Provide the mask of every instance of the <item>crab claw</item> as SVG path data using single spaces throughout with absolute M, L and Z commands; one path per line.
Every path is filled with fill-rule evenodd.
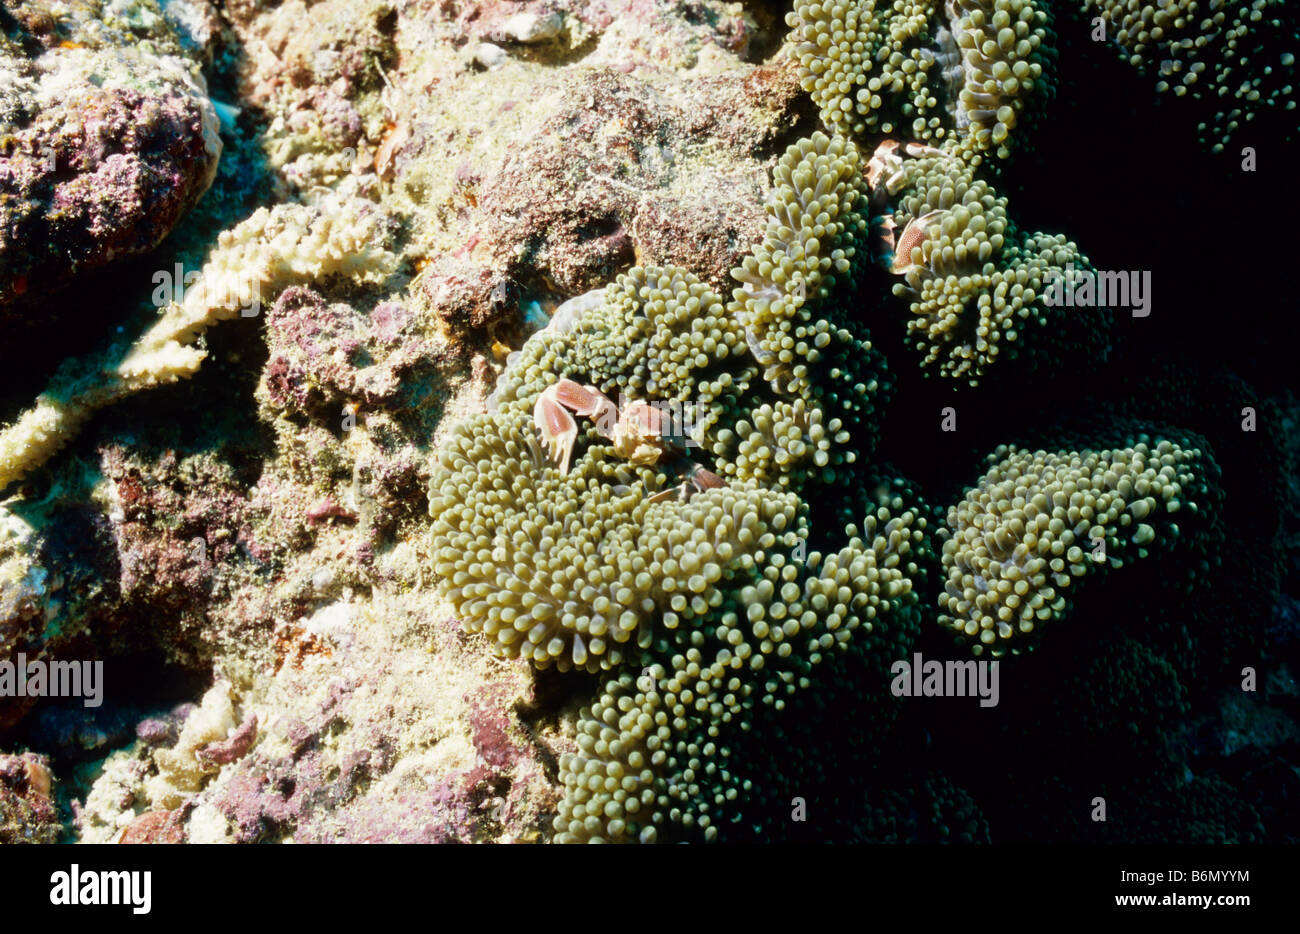
M 539 396 L 534 408 L 534 421 L 548 456 L 558 466 L 562 473 L 567 474 L 577 434 L 577 424 L 568 411 L 556 400 L 554 391 L 557 387 L 551 386 Z
M 534 422 L 552 460 L 567 475 L 577 435 L 577 424 L 570 412 L 582 417 L 592 418 L 595 422 L 598 433 L 607 438 L 613 438 L 617 433 L 619 418 L 616 406 L 599 390 L 591 386 L 585 386 L 564 377 L 542 392 L 534 406 Z
M 578 416 L 592 418 L 596 423 L 598 433 L 607 438 L 612 437 L 619 418 L 617 408 L 611 400 L 593 386 L 584 386 L 564 377 L 545 391 L 553 394 L 555 400 Z

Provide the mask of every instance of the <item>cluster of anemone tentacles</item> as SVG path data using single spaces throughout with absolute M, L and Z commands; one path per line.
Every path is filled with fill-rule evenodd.
M 893 291 L 908 303 L 906 337 L 925 372 L 972 387 L 1015 368 L 1021 380 L 1036 370 L 1069 362 L 1103 363 L 1108 355 L 1112 315 L 1104 306 L 1079 315 L 1048 304 L 1047 292 L 1054 279 L 1072 286 L 1092 269 L 1076 245 L 1063 235 L 1021 231 L 1008 214 L 1006 198 L 976 172 L 989 156 L 996 165 L 1031 146 L 1033 128 L 1055 90 L 1056 39 L 1048 6 L 1028 0 L 957 0 L 884 4 L 869 0 L 798 4 L 788 18 L 802 81 L 829 128 L 875 147 L 866 167 L 874 252 L 898 279 Z
M 907 336 L 925 370 L 950 381 L 972 385 L 1002 374 L 1022 383 L 1043 369 L 1077 361 L 1096 367 L 1109 356 L 1114 313 L 1107 307 L 1077 309 L 1051 303 L 1049 293 L 1055 281 L 1072 290 L 1093 271 L 1086 256 L 1064 235 L 1022 232 L 1009 215 L 1007 201 L 966 163 L 945 151 L 926 149 L 909 156 L 906 149 L 884 146 L 876 152 L 882 177 L 874 196 L 882 211 L 878 221 L 893 242 L 890 270 L 897 278 L 893 293 L 908 302 Z
M 990 469 L 945 516 L 922 504 L 913 487 L 873 462 L 880 418 L 894 391 L 884 361 L 859 319 L 872 262 L 885 264 L 911 308 L 907 331 L 924 367 L 957 386 L 997 374 L 1022 381 L 1077 354 L 1101 363 L 1108 353 L 1109 312 L 1066 316 L 1043 301 L 1048 280 L 1090 270 L 1086 258 L 1065 237 L 1018 231 L 996 189 L 975 174 L 985 155 L 1006 158 L 1051 90 L 1052 32 L 1046 9 L 1028 0 L 950 0 L 941 12 L 931 3 L 799 3 L 789 19 L 804 81 L 828 129 L 791 146 L 776 164 L 762 237 L 732 274 L 737 283 L 729 300 L 682 268 L 641 266 L 566 304 L 510 358 L 484 413 L 457 425 L 440 452 L 429 501 L 440 584 L 470 631 L 485 633 L 502 656 L 603 675 L 601 694 L 577 721 L 576 750 L 560 759 L 564 796 L 554 822 L 556 842 L 755 839 L 773 830 L 793 781 L 824 781 L 818 758 L 780 766 L 775 748 L 804 728 L 809 712 L 849 700 L 873 711 L 854 743 L 891 723 L 887 670 L 914 647 L 923 613 L 954 635 L 960 653 L 1020 654 L 1071 613 L 1088 580 L 1163 554 L 1206 563 L 1218 506 L 1217 468 L 1202 439 L 1180 433 L 1114 430 L 1086 439 L 1063 436 L 1057 451 L 1002 447 L 989 456 Z M 605 418 L 642 407 L 673 413 L 665 422 L 638 423 L 647 440 L 630 459 Z M 966 837 L 988 834 L 970 800 L 935 778 L 933 808 L 959 814 Z M 926 144 L 886 140 L 866 159 L 852 136 L 908 129 Z
M 1146 436 L 1124 448 L 1053 453 L 1003 446 L 989 456 L 990 470 L 949 513 L 946 525 L 939 527 L 946 584 L 940 599 L 940 622 L 968 640 L 977 654 L 987 649 L 995 656 L 1018 651 L 1037 627 L 1069 615 L 1069 592 L 1085 578 L 1117 570 L 1158 550 L 1168 551 L 1188 538 L 1179 521 L 1203 526 L 1202 508 L 1213 506 L 1211 469 L 1204 464 L 1208 454 L 1185 439 L 1183 445 L 1167 439 L 1156 442 Z
M 802 86 L 811 96 L 827 126 L 843 134 L 899 134 L 933 143 L 952 141 L 954 151 L 977 165 L 986 154 L 1007 158 L 1052 93 L 1051 69 L 1055 51 L 1050 8 L 1040 0 L 907 0 L 890 4 L 873 0 L 799 1 L 786 20 L 793 30 L 794 51 L 802 66 Z
M 1295 112 L 1294 90 L 1296 55 L 1300 50 L 1300 33 L 1295 5 L 1284 0 L 1212 0 L 1203 4 L 1192 0 L 1174 0 L 1158 4 L 1132 0 L 1082 0 L 1085 14 L 1101 20 L 1101 35 L 1120 49 L 1127 61 L 1144 74 L 1155 78 L 1157 91 L 1192 100 L 1204 109 L 1204 121 L 1197 126 L 1201 140 L 1220 153 L 1244 126 L 1272 112 Z M 1294 137 L 1294 122 L 1287 138 Z
M 818 134 L 791 147 L 778 165 L 766 236 L 736 273 L 739 286 L 729 304 L 681 268 L 638 267 L 563 308 L 511 358 L 485 413 L 457 425 L 441 451 L 429 501 L 441 584 L 470 630 L 485 632 L 503 657 L 528 657 L 536 666 L 610 672 L 603 694 L 579 721 L 578 750 L 560 763 L 567 794 L 555 823 L 557 841 L 718 838 L 731 802 L 757 794 L 763 776 L 732 773 L 727 758 L 760 716 L 778 716 L 792 695 L 810 688 L 828 658 L 874 646 L 882 691 L 887 660 L 906 650 L 915 631 L 913 581 L 926 519 L 899 498 L 875 505 L 829 536 L 825 554 L 810 545 L 809 491 L 846 487 L 847 467 L 870 455 L 888 382 L 880 355 L 848 329 L 837 300 L 850 293 L 867 253 L 860 155 L 852 142 Z M 548 457 L 534 414 L 542 395 L 562 380 L 591 387 L 625 410 L 634 402 L 683 410 L 683 435 L 647 463 L 621 459 L 596 421 L 585 419 L 565 464 Z M 702 466 L 714 481 L 697 489 L 689 479 Z

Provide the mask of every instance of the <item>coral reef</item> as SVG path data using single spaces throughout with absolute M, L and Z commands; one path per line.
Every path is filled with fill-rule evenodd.
M 192 376 L 207 353 L 190 345 L 209 325 L 241 315 L 256 316 L 262 299 L 300 282 L 338 276 L 357 278 L 381 277 L 392 268 L 394 256 L 372 242 L 379 228 L 373 208 L 362 199 L 330 198 L 317 205 L 280 205 L 272 211 L 261 209 L 233 230 L 223 233 L 214 253 L 202 270 L 199 286 L 187 291 L 183 302 L 171 302 L 159 318 L 130 348 L 111 347 L 90 361 L 69 361 L 33 407 L 0 433 L 0 489 L 43 462 L 65 444 L 94 411 L 142 389 Z
M 1294 14 L 1274 0 L 1201 8 L 990 0 L 754 4 L 544 0 L 453 5 L 426 0 L 31 0 L 0 10 L 0 627 L 0 660 L 104 662 L 104 699 L 0 697 L 0 840 L 106 842 L 1295 842 L 1297 632 L 1296 400 L 1279 384 L 1287 346 L 1259 317 L 1300 286 L 1285 263 L 1235 273 L 1204 249 L 1207 223 L 1238 230 L 1297 203 L 1270 145 L 1291 135 Z M 1055 300 L 1106 265 L 1154 271 L 1161 300 L 1149 316 Z M 925 657 L 957 670 L 1002 671 L 1002 698 L 899 692 L 895 668 Z M 1152 120 L 1114 46 L 1193 108 L 1185 131 Z M 1192 146 L 1198 118 L 1220 143 L 1264 140 L 1259 166 L 1203 181 L 1223 160 Z M 1109 43 L 1087 42 L 1090 15 L 1102 15 Z
M 54 843 L 61 835 L 62 829 L 55 807 L 52 791 L 53 780 L 47 758 L 30 753 L 18 755 L 0 755 L 0 843 Z
M 493 661 L 444 620 L 427 616 L 426 602 L 411 595 L 382 597 L 383 606 L 340 600 L 323 607 L 305 624 L 320 642 L 319 650 L 282 666 L 250 690 L 226 683 L 210 688 L 199 707 L 189 713 L 176 741 L 141 740 L 110 756 L 79 814 L 80 839 L 104 842 L 146 836 L 202 842 L 293 840 L 300 842 L 503 842 L 536 840 L 556 801 L 535 736 L 557 742 L 552 729 L 524 719 L 537 705 L 526 669 Z

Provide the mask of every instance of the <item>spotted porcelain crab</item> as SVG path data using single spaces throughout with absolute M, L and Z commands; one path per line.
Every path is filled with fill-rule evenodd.
M 568 472 L 578 430 L 574 415 L 592 419 L 600 436 L 612 441 L 616 455 L 639 466 L 649 466 L 658 462 L 664 451 L 662 412 L 644 401 L 633 401 L 620 413 L 616 405 L 597 388 L 564 378 L 544 390 L 534 406 L 534 420 L 550 458 L 564 473 Z
M 912 268 L 911 250 L 925 240 L 925 230 L 936 221 L 942 211 L 933 211 L 912 220 L 897 234 L 898 226 L 889 207 L 889 199 L 903 188 L 907 178 L 903 164 L 905 157 L 947 156 L 942 150 L 919 143 L 887 139 L 877 146 L 867 164 L 866 179 L 871 191 L 871 200 L 876 236 L 873 251 L 876 258 L 894 274 L 901 274 Z
M 654 466 L 667 454 L 675 457 L 672 467 L 682 479 L 680 483 L 655 494 L 650 500 L 656 502 L 676 495 L 686 500 L 694 492 L 725 486 L 718 476 L 700 465 L 681 458 L 683 451 L 666 433 L 670 419 L 664 411 L 647 402 L 635 400 L 621 410 L 599 389 L 564 377 L 542 392 L 534 406 L 534 421 L 549 458 L 566 474 L 569 470 L 578 431 L 575 415 L 593 420 L 600 435 L 612 442 L 615 455 L 639 466 Z
M 912 250 L 926 241 L 928 228 L 936 224 L 945 212 L 940 208 L 909 220 L 893 245 L 893 257 L 889 269 L 893 274 L 904 274 L 917 266 L 912 259 Z M 891 241 L 893 240 L 892 232 L 896 225 L 889 217 L 892 226 L 889 232 Z

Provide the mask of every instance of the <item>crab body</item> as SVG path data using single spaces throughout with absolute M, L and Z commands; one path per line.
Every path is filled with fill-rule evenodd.
M 569 470 L 578 429 L 574 415 L 592 419 L 599 434 L 612 442 L 614 451 L 617 456 L 639 466 L 651 466 L 658 462 L 667 446 L 664 440 L 664 416 L 660 410 L 648 403 L 638 400 L 627 405 L 621 413 L 615 404 L 597 388 L 564 377 L 542 392 L 534 406 L 534 421 L 550 459 L 566 474 Z

